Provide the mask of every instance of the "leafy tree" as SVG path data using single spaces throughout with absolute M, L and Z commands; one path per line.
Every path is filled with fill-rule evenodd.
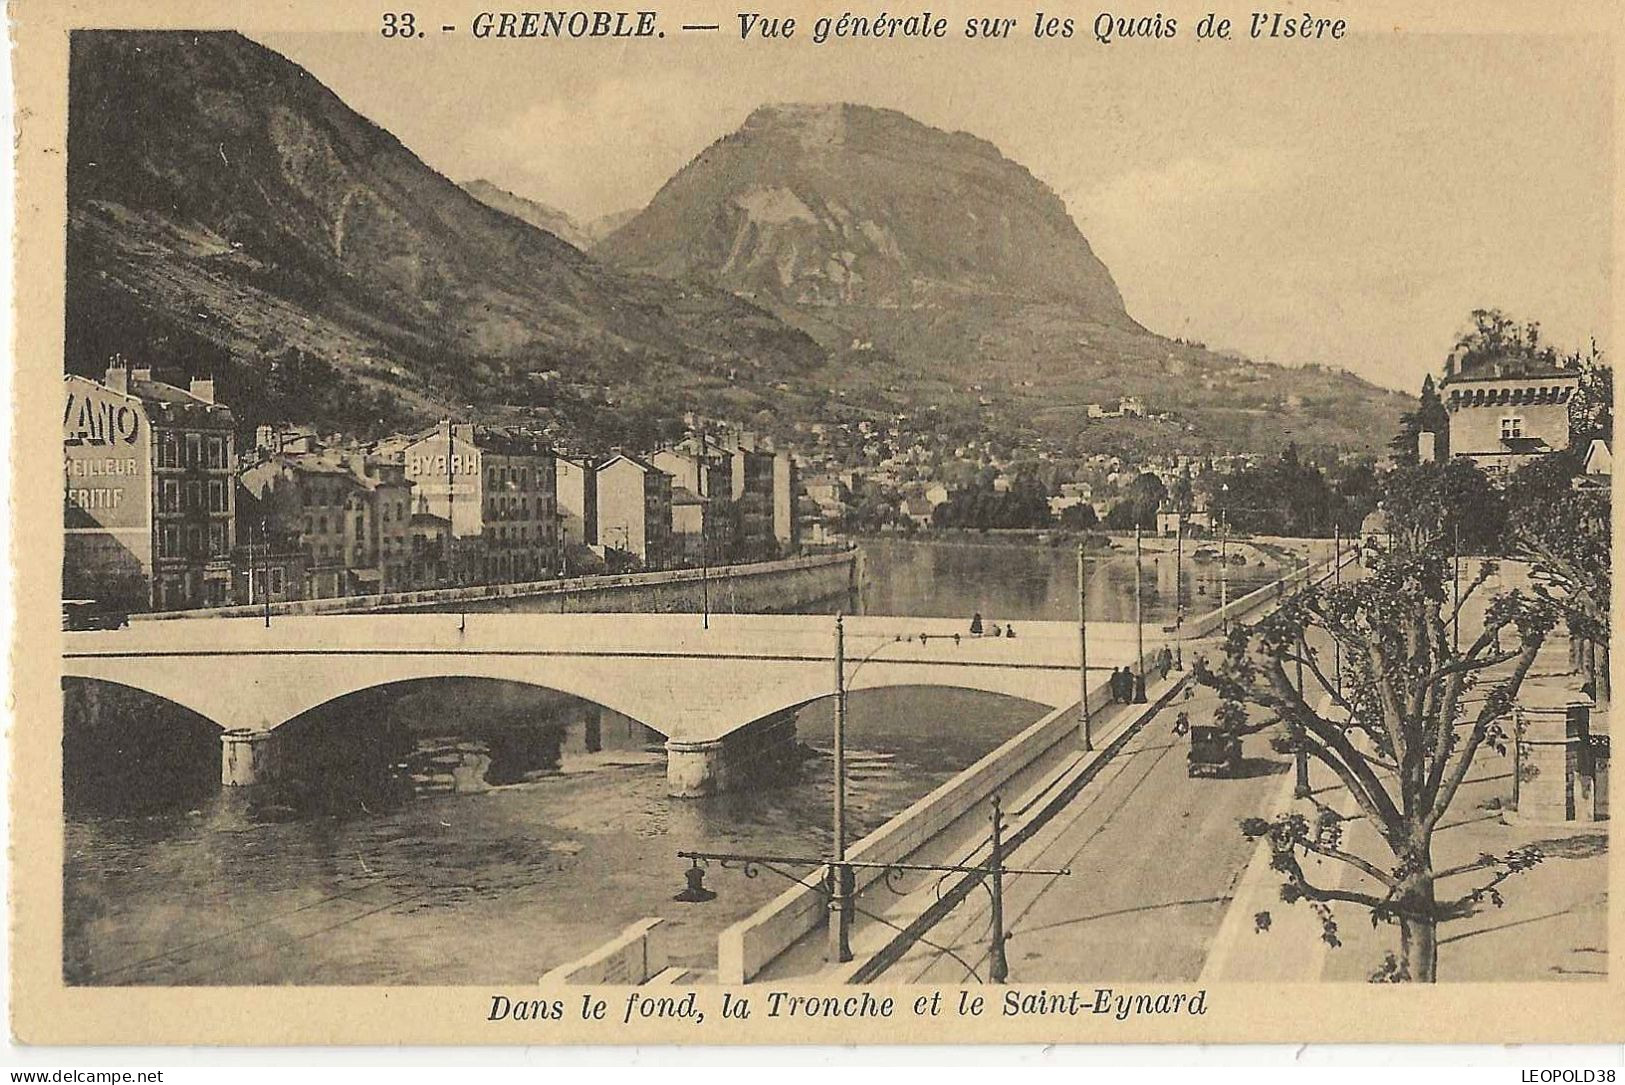
M 1570 361 L 1580 372 L 1579 388 L 1569 402 L 1571 437 L 1571 444 L 1578 447 L 1587 446 L 1595 437 L 1612 441 L 1612 410 L 1613 390 L 1612 367 L 1606 363 L 1604 354 L 1593 339 L 1588 356 L 1572 355 Z
M 1086 501 L 1063 509 L 1059 517 L 1060 526 L 1074 530 L 1086 530 L 1096 527 L 1100 521 L 1092 505 Z
M 1542 457 L 1516 472 L 1507 486 L 1507 534 L 1510 551 L 1531 564 L 1534 592 L 1560 611 L 1574 640 L 1579 645 L 1595 689 L 1603 694 L 1608 688 L 1608 645 L 1610 640 L 1611 560 L 1611 501 L 1607 489 L 1574 489 L 1572 483 L 1579 465 L 1573 453 L 1559 453 Z
M 1160 478 L 1149 472 L 1142 472 L 1129 485 L 1124 495 L 1108 511 L 1106 520 L 1107 526 L 1115 530 L 1128 530 L 1137 526 L 1144 529 L 1156 530 L 1156 515 L 1167 497 L 1167 490 Z
M 1421 433 L 1428 432 L 1437 435 L 1436 458 L 1442 460 L 1448 458 L 1447 444 L 1449 416 L 1430 374 L 1424 376 L 1417 409 L 1401 416 L 1401 430 L 1390 443 L 1395 463 L 1409 466 L 1419 462 L 1418 440 Z
M 1219 719 L 1239 735 L 1287 724 L 1290 747 L 1327 766 L 1340 780 L 1355 808 L 1348 813 L 1310 795 L 1314 813 L 1292 812 L 1242 821 L 1244 836 L 1269 841 L 1284 903 L 1306 902 L 1320 917 L 1326 942 L 1339 945 L 1333 902 L 1367 909 L 1374 924 L 1398 924 L 1400 952 L 1376 978 L 1433 982 L 1437 977 L 1437 924 L 1486 902 L 1501 905 L 1500 884 L 1541 860 L 1539 850 L 1527 847 L 1444 870 L 1434 869 L 1432 838 L 1484 746 L 1505 753 L 1507 716 L 1555 616 L 1544 602 L 1514 591 L 1489 601 L 1480 635 L 1458 649 L 1452 646 L 1449 570 L 1446 560 L 1425 550 L 1399 549 L 1367 577 L 1333 586 L 1311 586 L 1259 622 L 1233 630 L 1216 665 L 1198 661 L 1196 677 L 1223 697 Z M 1354 880 L 1328 886 L 1312 882 L 1302 863 L 1313 855 L 1351 867 Z M 1353 850 L 1344 826 L 1361 819 L 1376 832 L 1379 852 L 1362 855 Z M 1452 899 L 1440 899 L 1439 882 L 1471 873 L 1479 877 L 1471 889 Z M 1341 647 L 1342 683 L 1328 675 L 1322 644 L 1329 640 Z M 1465 603 L 1494 572 L 1487 562 L 1461 599 Z M 1309 679 L 1304 690 L 1287 674 L 1301 663 Z
M 1549 369 L 1562 367 L 1565 361 L 1553 345 L 1542 342 L 1539 322 L 1529 322 L 1521 324 L 1498 309 L 1474 309 L 1471 314 L 1472 327 L 1461 335 L 1446 360 L 1446 375 L 1470 374 L 1496 364 L 1503 364 L 1532 369 Z
M 1453 551 L 1459 533 L 1461 551 L 1475 553 L 1500 553 L 1506 512 L 1505 500 L 1478 468 L 1468 460 L 1457 459 L 1444 463 L 1427 463 L 1394 469 L 1384 480 L 1382 505 L 1392 533 L 1401 544 L 1416 552 L 1439 546 Z

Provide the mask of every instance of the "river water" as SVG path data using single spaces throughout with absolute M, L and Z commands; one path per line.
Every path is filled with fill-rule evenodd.
M 712 868 L 706 879 L 717 900 L 696 906 L 670 900 L 683 883 L 679 849 L 817 855 L 829 847 L 831 707 L 827 699 L 800 709 L 795 723 L 804 758 L 789 774 L 706 800 L 668 798 L 660 736 L 635 722 L 561 694 L 506 683 L 444 680 L 395 686 L 343 698 L 286 725 L 300 758 L 286 782 L 267 789 L 220 789 L 217 730 L 175 706 L 125 689 L 68 683 L 64 743 L 66 827 L 64 976 L 70 984 L 527 984 L 647 915 L 668 918 L 674 961 L 702 973 L 714 965 L 716 933 L 790 886 L 775 874 Z M 1038 705 L 967 691 L 909 688 L 854 692 L 849 698 L 849 823 L 855 840 L 1041 716 Z M 1002 623 L 1077 617 L 1074 552 L 1030 544 L 865 542 L 865 581 L 858 600 L 830 599 L 827 611 L 967 617 Z M 1173 556 L 1146 556 L 1139 600 L 1146 624 L 1170 623 L 1177 605 L 1196 615 L 1218 603 L 1219 567 L 1185 561 L 1176 594 Z M 1093 620 L 1133 621 L 1135 564 L 1120 552 L 1089 559 L 1087 607 Z M 1280 574 L 1253 554 L 1250 564 L 1225 567 L 1232 599 Z

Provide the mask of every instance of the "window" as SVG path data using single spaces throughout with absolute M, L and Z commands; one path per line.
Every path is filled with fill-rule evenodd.
M 209 511 L 216 513 L 227 511 L 226 502 L 226 483 L 222 480 L 210 480 L 208 484 Z
M 162 480 L 160 495 L 160 504 L 162 512 L 180 512 L 180 485 L 176 480 Z
M 196 481 L 188 481 L 185 485 L 185 494 L 184 509 L 189 512 L 203 509 L 201 484 Z
M 1515 416 L 1509 416 L 1501 418 L 1501 436 L 1503 440 L 1519 438 L 1523 437 L 1523 418 Z
M 317 533 L 326 535 L 328 529 L 326 516 L 321 516 L 317 518 Z
M 198 466 L 202 461 L 202 435 L 195 432 L 185 433 L 185 466 Z
M 186 527 L 186 544 L 185 551 L 188 556 L 200 556 L 203 552 L 203 534 L 200 525 L 193 524 Z
M 219 435 L 212 435 L 208 438 L 207 453 L 207 467 L 215 469 L 226 467 L 225 442 L 224 437 Z
M 179 466 L 179 448 L 176 434 L 172 432 L 165 432 L 162 436 L 160 447 L 160 467 L 174 467 Z
M 273 567 L 269 570 L 270 580 L 270 592 L 273 594 L 280 594 L 283 590 L 284 583 L 283 578 L 283 568 L 279 567 Z
M 160 556 L 165 557 L 180 557 L 180 535 L 178 525 L 171 523 L 162 525 L 159 542 Z
M 221 522 L 214 522 L 209 525 L 209 532 L 210 554 L 217 557 L 223 555 L 227 552 L 227 538 L 226 525 Z

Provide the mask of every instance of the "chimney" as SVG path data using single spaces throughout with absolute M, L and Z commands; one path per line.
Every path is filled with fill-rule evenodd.
M 148 382 L 152 382 L 152 371 L 149 365 L 135 368 L 130 371 L 130 377 L 134 380 L 139 382 L 143 381 Z
M 189 387 L 189 391 L 192 396 L 209 404 L 215 404 L 215 381 L 211 378 L 192 378 Z
M 113 392 L 120 395 L 127 395 L 129 372 L 121 356 L 115 356 L 107 368 L 105 380 L 105 385 Z

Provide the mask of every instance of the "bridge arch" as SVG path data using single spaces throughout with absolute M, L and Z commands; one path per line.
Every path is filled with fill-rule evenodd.
M 90 678 L 64 677 L 63 682 L 62 776 L 64 808 L 70 813 L 91 810 L 119 815 L 155 813 L 189 806 L 218 790 L 221 728 L 217 722 L 177 701 L 121 682 Z

